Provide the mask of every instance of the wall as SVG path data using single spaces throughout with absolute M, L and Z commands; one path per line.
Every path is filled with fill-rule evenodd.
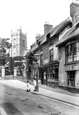
M 49 43 L 47 42 L 48 43 L 44 44 L 42 50 L 43 48 L 43 64 L 45 64 L 49 63 Z
M 60 48 L 59 49 L 59 85 L 62 86 L 66 86 L 67 84 L 67 73 L 65 71 L 65 66 L 64 68 L 65 60 L 65 49 L 66 48 L 62 47 Z
M 56 45 L 58 42 L 58 37 L 54 37 L 56 38 L 50 38 L 52 43 L 49 47 L 49 50 L 53 49 L 53 50 L 54 55 L 53 53 L 54 58 L 53 56 L 54 61 L 58 61 L 58 47 L 56 47 Z

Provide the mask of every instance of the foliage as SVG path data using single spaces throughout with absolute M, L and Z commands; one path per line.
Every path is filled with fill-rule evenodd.
M 31 77 L 31 70 L 33 66 L 33 62 L 37 62 L 37 60 L 34 54 L 35 53 L 29 52 L 28 52 L 26 56 L 26 71 L 28 79 L 32 78 Z
M 11 46 L 11 43 L 7 42 L 7 40 L 6 39 L 2 39 L 0 42 L 0 65 L 6 66 L 5 65 L 7 62 L 9 58 L 9 53 L 6 53 L 6 50 L 11 48 L 12 44 Z
M 29 52 L 28 53 L 26 56 L 27 61 L 27 65 L 28 65 L 32 66 L 33 64 L 33 62 L 37 62 L 37 60 L 34 54 L 35 53 Z

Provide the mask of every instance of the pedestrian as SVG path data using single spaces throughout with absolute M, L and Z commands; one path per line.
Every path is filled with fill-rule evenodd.
M 30 87 L 29 80 L 27 80 L 27 90 L 25 91 L 30 92 Z

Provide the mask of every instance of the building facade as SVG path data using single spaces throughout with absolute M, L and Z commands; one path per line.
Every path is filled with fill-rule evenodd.
M 11 57 L 22 56 L 24 55 L 24 51 L 27 50 L 27 38 L 26 34 L 23 33 L 21 27 L 20 29 L 16 29 L 18 30 L 14 33 L 13 31 L 11 34 L 11 39 L 12 47 L 10 53 L 10 55 Z
M 70 13 L 72 18 L 72 22 L 73 26 L 66 32 L 58 43 L 57 46 L 59 50 L 59 58 L 60 56 L 59 61 L 59 86 L 73 91 L 76 90 L 74 91 L 79 91 L 78 88 L 79 90 L 79 12 L 78 14 L 79 10 L 79 4 L 78 4 L 74 2 L 72 4 L 71 2 L 70 9 Z
M 40 39 L 36 40 L 35 45 L 34 44 L 31 46 L 31 51 L 35 54 L 39 54 L 38 58 L 39 68 L 39 78 L 42 84 L 46 85 L 57 86 L 59 85 L 59 61 L 58 48 L 56 46 L 59 41 L 60 35 L 61 37 L 63 32 L 64 33 L 70 28 L 72 24 L 69 18 L 67 19 L 55 27 L 50 29 L 49 30 L 47 33 L 40 37 L 37 37 Z M 46 28 L 44 29 L 47 30 Z M 47 26 L 43 26 L 45 27 Z M 32 46 L 34 45 L 34 47 Z

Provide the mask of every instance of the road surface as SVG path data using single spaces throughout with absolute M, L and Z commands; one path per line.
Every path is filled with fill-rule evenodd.
M 79 108 L 74 106 L 71 106 L 62 102 L 57 101 L 46 97 L 44 96 L 38 95 L 28 92 L 21 90 L 6 86 L 0 83 L 0 115 L 79 115 Z

